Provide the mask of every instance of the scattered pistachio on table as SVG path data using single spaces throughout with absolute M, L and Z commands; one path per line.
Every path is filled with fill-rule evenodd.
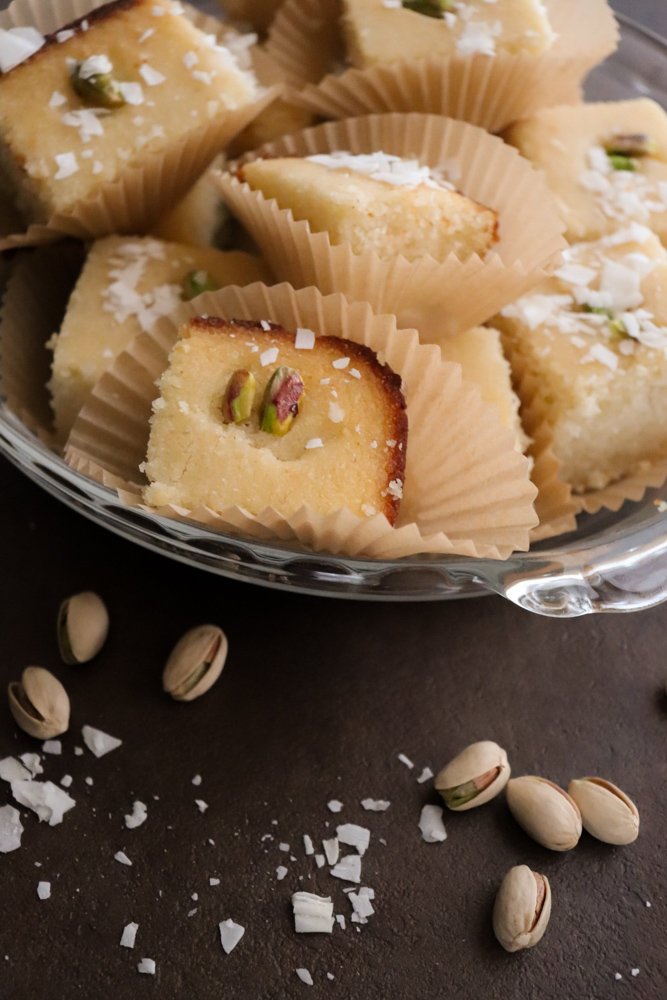
M 580 838 L 582 830 L 582 821 L 580 811 L 575 801 L 562 789 L 551 781 L 537 776 L 523 776 L 509 781 L 507 785 L 507 802 L 513 816 L 526 833 L 543 846 L 553 851 L 566 851 L 575 847 Z
M 57 634 L 61 657 L 65 663 L 72 665 L 88 662 L 98 654 L 105 642 L 109 627 L 109 617 L 105 604 L 95 592 L 86 591 L 68 598 L 60 606 L 57 622 Z
M 639 814 L 637 808 L 630 798 L 620 789 L 609 781 L 594 776 L 570 781 L 568 792 L 580 810 L 583 826 L 592 836 L 606 843 L 617 845 L 627 845 L 636 840 L 639 830 Z
M 64 687 L 55 676 L 43 668 L 30 666 L 23 671 L 21 682 L 10 682 L 8 689 L 9 707 L 16 722 L 27 734 L 40 739 L 49 739 L 62 734 L 69 728 L 70 702 Z
M 212 625 L 201 625 L 187 632 L 177 643 L 169 657 L 163 673 L 163 689 L 176 700 L 191 701 L 208 691 L 221 674 L 228 653 L 228 642 L 224 633 L 219 627 Z
M 456 811 L 469 810 L 487 802 L 498 794 L 507 784 L 511 771 L 506 752 L 494 741 L 482 741 L 470 745 L 441 770 L 435 778 L 435 787 L 442 797 L 449 809 Z
M 511 952 L 532 947 L 539 942 L 545 931 L 551 914 L 551 891 L 548 879 L 544 876 L 534 872 L 526 864 L 511 869 L 504 878 L 496 897 L 493 913 L 493 928 L 496 937 L 506 951 Z

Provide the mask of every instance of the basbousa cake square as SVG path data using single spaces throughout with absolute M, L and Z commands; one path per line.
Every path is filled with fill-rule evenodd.
M 542 172 L 557 201 L 560 214 L 567 227 L 566 237 L 571 241 L 591 241 L 612 233 L 620 227 L 635 221 L 647 226 L 667 242 L 667 113 L 655 102 L 646 98 L 620 102 L 583 104 L 545 109 L 534 116 L 512 126 L 505 137 Z
M 345 506 L 360 518 L 383 513 L 393 525 L 397 516 L 403 487 L 407 441 L 407 418 L 399 378 L 365 346 L 335 337 L 316 337 L 310 329 L 292 333 L 268 322 L 227 321 L 200 317 L 189 322 L 172 351 L 168 367 L 159 381 L 160 397 L 155 400 L 145 471 L 151 483 L 144 491 L 144 501 L 158 508 L 170 504 L 190 509 L 206 506 L 218 512 L 236 504 L 254 515 L 271 506 L 286 517 L 306 505 L 322 516 Z
M 34 55 L 0 76 L 0 175 L 15 204 L 29 222 L 45 223 L 55 213 L 71 213 L 78 204 L 95 196 L 102 186 L 116 181 L 127 169 L 141 165 L 149 155 L 176 150 L 209 121 L 222 119 L 230 112 L 255 101 L 260 91 L 253 74 L 240 69 L 230 51 L 216 44 L 215 37 L 202 34 L 182 14 L 182 6 L 169 0 L 115 0 L 53 35 Z
M 440 0 L 343 0 L 343 26 L 350 59 L 355 67 L 362 68 L 404 60 L 421 59 L 432 55 L 449 57 L 457 55 L 468 56 L 480 53 L 491 57 L 498 52 L 540 54 L 552 44 L 555 36 L 550 26 L 545 6 L 540 0 L 494 0 L 468 0 L 464 2 L 448 2 Z
M 553 452 L 563 465 L 559 476 L 579 493 L 602 488 L 667 456 L 667 251 L 647 228 L 635 224 L 597 242 L 573 245 L 565 253 L 565 263 L 520 301 L 506 307 L 493 323 L 500 328 L 513 369 L 520 373 L 518 395 L 536 385 L 546 424 L 553 436 Z
M 64 443 L 77 416 L 97 381 L 136 335 L 151 328 L 157 319 L 172 312 L 179 304 L 199 294 L 229 285 L 246 285 L 258 280 L 268 280 L 268 272 L 259 259 L 243 252 L 224 252 L 211 248 L 187 246 L 155 239 L 112 236 L 93 243 L 69 302 L 62 327 L 49 343 L 54 352 L 50 388 L 58 439 Z

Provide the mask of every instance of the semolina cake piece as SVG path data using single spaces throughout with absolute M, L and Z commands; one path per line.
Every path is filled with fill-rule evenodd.
M 242 252 L 224 252 L 209 248 L 187 246 L 153 239 L 111 236 L 93 244 L 69 302 L 60 332 L 54 335 L 48 345 L 53 349 L 52 376 L 49 383 L 58 439 L 64 443 L 79 412 L 97 381 L 129 343 L 143 330 L 149 330 L 157 319 L 172 312 L 180 303 L 203 291 L 234 284 L 246 285 L 269 277 L 260 259 Z
M 523 372 L 517 393 L 530 392 L 522 401 L 529 404 L 536 384 L 553 440 L 552 451 L 563 464 L 559 474 L 577 493 L 600 489 L 667 456 L 667 252 L 651 231 L 636 223 L 596 242 L 576 244 L 567 249 L 562 267 L 523 298 L 505 308 L 493 322 L 500 329 L 508 356 Z
M 45 44 L 30 57 L 0 76 L 0 174 L 17 207 L 29 222 L 44 223 L 55 213 L 70 214 L 80 202 L 93 198 L 102 187 L 118 180 L 128 169 L 141 166 L 151 154 L 174 155 L 209 122 L 223 120 L 229 113 L 255 101 L 261 92 L 253 73 L 240 69 L 233 53 L 197 29 L 182 14 L 182 6 L 169 0 L 117 0 L 99 8 L 45 40 Z
M 245 24 L 249 24 L 258 31 L 265 33 L 268 29 L 280 6 L 282 6 L 283 0 L 219 0 L 221 7 L 231 20 Z
M 442 173 L 419 163 L 381 152 L 357 155 L 340 151 L 301 158 L 297 157 L 259 159 L 242 164 L 237 176 L 252 188 L 261 190 L 266 199 L 275 199 L 281 209 L 290 209 L 295 220 L 308 220 L 312 232 L 328 232 L 332 245 L 349 242 L 357 255 L 372 249 L 382 260 L 389 260 L 401 253 L 410 263 L 428 255 L 441 263 L 453 252 L 463 261 L 475 254 L 483 257 L 497 239 L 497 213 L 460 194 Z
M 457 55 L 468 56 L 478 53 L 493 56 L 498 52 L 540 54 L 549 48 L 555 37 L 550 25 L 545 5 L 539 0 L 427 0 L 343 0 L 343 26 L 349 57 L 353 65 L 363 69 L 376 65 L 435 56 L 451 57 Z
M 499 409 L 501 425 L 516 431 L 516 450 L 523 453 L 531 442 L 523 430 L 519 413 L 520 401 L 513 389 L 511 367 L 504 355 L 499 332 L 493 328 L 477 327 L 442 339 L 439 343 L 443 360 L 460 364 L 463 370 L 463 379 L 478 384 L 484 402 L 494 405 Z
M 285 135 L 312 126 L 317 117 L 311 112 L 278 98 L 260 113 L 233 141 L 228 148 L 227 153 L 229 158 L 236 157 L 249 150 L 256 149 Z
M 556 198 L 560 214 L 567 227 L 566 237 L 571 242 L 596 240 L 634 221 L 649 227 L 667 243 L 667 114 L 654 100 L 638 99 L 618 102 L 582 104 L 545 109 L 508 129 L 505 138 L 539 169 Z
M 178 203 L 168 212 L 160 217 L 151 228 L 151 234 L 163 240 L 190 245 L 205 246 L 214 246 L 219 232 L 229 217 L 229 213 L 216 185 L 211 180 L 210 173 L 206 172 Z M 211 165 L 211 169 L 220 169 L 223 165 L 223 156 L 218 156 Z
M 316 337 L 310 329 L 292 333 L 266 321 L 253 322 L 197 317 L 184 327 L 159 383 L 160 395 L 154 402 L 145 472 L 152 483 L 144 490 L 144 501 L 156 507 L 171 504 L 191 509 L 204 505 L 218 512 L 237 504 L 255 516 L 269 505 L 286 517 L 306 504 L 322 516 L 344 506 L 360 517 L 383 513 L 393 525 L 397 516 L 403 487 L 407 441 L 407 419 L 400 378 L 367 347 L 336 337 Z

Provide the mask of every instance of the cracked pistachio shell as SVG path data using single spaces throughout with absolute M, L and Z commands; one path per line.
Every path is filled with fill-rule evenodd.
M 435 786 L 449 808 L 454 811 L 465 811 L 486 803 L 497 795 L 507 784 L 511 771 L 506 752 L 494 741 L 482 741 L 470 745 L 441 770 L 435 778 Z
M 539 942 L 545 931 L 551 914 L 551 892 L 548 878 L 533 872 L 526 864 L 512 868 L 506 875 L 500 887 L 495 901 L 493 913 L 493 927 L 496 938 L 506 951 L 511 952 L 532 947 Z M 540 894 L 538 897 L 538 883 L 540 887 Z
M 175 699 L 182 701 L 191 701 L 208 691 L 221 674 L 228 653 L 228 643 L 225 634 L 219 627 L 212 625 L 202 625 L 187 632 L 177 643 L 169 657 L 163 673 L 163 689 Z
M 537 776 L 523 776 L 509 781 L 507 787 L 507 802 L 513 816 L 526 833 L 543 846 L 553 851 L 566 851 L 575 847 L 580 838 L 582 830 L 582 821 L 578 806 L 566 792 L 554 783 Z
M 107 637 L 109 626 L 109 618 L 105 604 L 99 596 L 92 592 L 83 592 L 67 599 L 61 604 L 58 615 L 57 633 L 61 656 L 66 664 L 80 664 L 92 659 L 99 653 Z
M 9 706 L 16 723 L 31 736 L 41 739 L 49 739 L 62 734 L 68 729 L 70 712 L 69 698 L 63 686 L 53 674 L 41 667 L 28 667 L 23 672 L 21 682 L 11 682 L 8 687 Z
M 633 801 L 615 785 L 603 779 L 595 777 L 587 777 L 570 781 L 568 792 L 580 810 L 583 826 L 592 836 L 606 843 L 616 845 L 628 845 L 638 838 L 639 826 L 639 813 Z

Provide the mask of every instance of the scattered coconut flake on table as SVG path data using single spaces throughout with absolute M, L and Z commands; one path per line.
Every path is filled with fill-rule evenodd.
M 374 909 L 371 903 L 371 897 L 366 893 L 358 892 L 360 893 L 350 893 L 348 897 L 352 905 L 354 912 L 352 919 L 354 919 L 355 914 L 361 922 L 366 922 L 368 918 L 374 914 Z
M 207 803 L 200 799 L 196 799 L 195 802 L 200 812 L 203 813 L 209 808 Z
M 90 751 L 98 758 L 122 745 L 122 740 L 121 740 L 91 726 L 85 725 L 82 729 L 83 740 Z
M 62 755 L 62 744 L 60 740 L 46 740 L 42 745 L 42 749 L 44 753 L 56 755 Z
M 304 833 L 303 838 L 305 855 L 309 856 L 314 854 L 314 848 L 312 840 L 310 836 Z
M 77 756 L 82 756 L 84 752 L 82 748 L 75 745 L 74 750 L 74 754 Z
M 49 781 L 45 782 L 30 780 L 13 780 L 11 784 L 12 794 L 18 802 L 36 812 L 41 821 L 46 821 L 51 827 L 60 824 L 65 813 L 77 804 L 65 791 Z
M 334 800 L 328 801 L 327 806 L 332 813 L 339 813 L 343 807 L 343 803 L 338 800 Z
M 368 848 L 370 837 L 370 830 L 354 824 L 344 824 L 337 827 L 337 837 L 339 842 L 348 846 L 352 846 L 356 848 L 360 856 L 363 856 Z
M 230 919 L 219 923 L 219 929 L 222 947 L 226 954 L 229 954 L 237 945 L 245 933 L 245 928 Z
M 640 969 L 638 968 L 633 968 L 631 971 L 631 975 L 634 977 L 638 976 L 640 972 Z
M 126 827 L 130 829 L 136 828 L 143 824 L 147 818 L 147 807 L 142 801 L 134 801 L 132 814 L 126 814 L 124 817 Z
M 123 851 L 119 851 L 114 855 L 114 859 L 120 863 L 127 866 L 133 866 L 131 861 Z
M 339 856 L 339 842 L 337 838 L 331 838 L 322 842 L 327 860 L 330 865 L 334 865 L 337 863 Z
M 305 984 L 310 986 L 314 985 L 312 977 L 310 973 L 307 969 L 303 968 L 297 968 L 295 971 L 300 980 Z
M 361 800 L 361 804 L 364 809 L 368 811 L 374 811 L 378 812 L 387 810 L 391 805 L 390 801 L 384 800 L 376 800 L 369 798 Z
M 209 880 L 209 885 L 212 886 L 216 886 L 220 884 L 220 879 L 215 877 L 210 877 Z
M 9 782 L 16 780 L 29 780 L 32 776 L 30 771 L 19 761 L 11 756 L 0 760 L 0 779 Z
M 279 845 L 279 850 L 286 853 L 290 851 L 290 847 L 289 843 L 283 842 L 282 841 Z
M 155 961 L 149 958 L 142 958 L 140 962 L 137 967 L 139 973 L 145 974 L 154 975 L 156 970 L 156 965 Z
M 35 753 L 25 753 L 21 755 L 20 759 L 26 767 L 30 771 L 33 778 L 37 775 L 43 773 L 43 769 L 41 765 L 39 755 Z
M 345 929 L 346 923 L 344 915 L 340 914 L 336 914 L 336 921 L 340 926 L 344 931 Z
M 9 853 L 19 848 L 21 844 L 21 836 L 24 829 L 20 821 L 20 816 L 19 811 L 10 805 L 6 805 L 0 808 L 0 853 Z
M 343 880 L 359 883 L 361 876 L 361 859 L 359 855 L 349 855 L 342 858 L 331 870 L 331 875 Z
M 331 897 L 322 897 L 315 894 L 301 891 L 292 894 L 292 902 L 296 933 L 332 933 L 334 921 L 333 912 L 333 902 Z
M 51 894 L 51 883 L 47 881 L 39 881 L 37 888 L 37 893 L 40 900 L 45 900 L 50 898 Z
M 428 843 L 435 843 L 444 841 L 447 837 L 446 831 L 443 822 L 443 809 L 435 805 L 425 805 L 422 809 L 419 822 L 419 828 L 422 834 L 423 840 Z
M 134 922 L 131 922 L 125 926 L 123 930 L 120 942 L 120 946 L 128 948 L 134 948 L 138 928 L 138 924 Z
M 622 979 L 622 975 L 620 973 L 616 972 L 614 977 L 617 981 Z
M 315 860 L 318 868 L 324 867 L 325 863 L 325 859 L 324 855 L 318 854 L 315 855 Z
M 63 787 L 68 788 L 72 785 L 73 778 L 70 774 L 66 774 L 60 779 L 60 783 Z
M 202 781 L 202 779 L 201 775 L 197 774 L 192 779 L 192 784 L 196 786 L 197 786 L 201 785 Z
M 417 779 L 417 783 L 423 783 L 429 780 L 434 777 L 434 773 L 429 767 L 425 767 Z
M 414 769 L 414 763 L 405 755 L 402 752 L 397 755 L 398 760 L 405 765 L 410 769 Z
M 282 881 L 288 873 L 288 869 L 282 865 L 276 868 L 276 872 L 277 880 Z

